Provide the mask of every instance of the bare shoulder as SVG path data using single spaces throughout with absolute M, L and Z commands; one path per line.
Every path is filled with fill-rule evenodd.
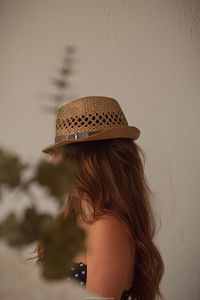
M 123 222 L 120 221 L 117 217 L 110 215 L 103 215 L 92 224 L 89 226 L 89 230 L 91 235 L 91 238 L 93 238 L 97 237 L 97 233 L 99 235 L 103 234 L 103 235 L 107 234 L 109 235 L 116 234 L 117 232 L 118 237 L 123 237 L 123 239 L 129 240 L 128 233 L 127 234 L 128 230 L 127 225 Z
M 131 242 L 128 233 L 128 229 L 127 225 L 123 222 L 120 221 L 117 217 L 110 215 L 103 215 L 98 219 L 93 222 L 94 223 L 89 224 L 78 221 L 79 226 L 81 227 L 86 231 L 87 235 L 87 240 L 91 239 L 89 241 L 93 242 L 101 236 L 101 235 L 105 237 L 106 233 L 109 236 L 117 233 L 118 239 L 121 237 L 125 242 L 125 240 L 131 244 L 131 246 L 134 246 L 132 239 Z
M 88 238 L 87 260 L 88 271 L 87 278 L 87 288 L 102 296 L 109 297 L 114 297 L 114 299 L 119 299 L 123 289 L 130 287 L 133 277 L 133 258 L 132 254 L 133 250 L 130 246 L 129 240 L 123 225 L 116 217 L 104 215 L 93 223 L 90 227 L 89 231 L 90 231 Z

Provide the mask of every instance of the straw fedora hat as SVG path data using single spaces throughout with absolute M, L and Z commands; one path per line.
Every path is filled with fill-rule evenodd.
M 139 137 L 140 131 L 137 127 L 129 126 L 125 116 L 120 105 L 116 99 L 104 96 L 86 96 L 69 102 L 61 106 L 58 110 L 56 118 L 56 135 L 54 143 L 42 149 L 42 153 L 47 153 L 52 150 L 60 147 L 64 145 L 73 143 L 108 139 L 119 138 L 128 138 L 135 140 Z

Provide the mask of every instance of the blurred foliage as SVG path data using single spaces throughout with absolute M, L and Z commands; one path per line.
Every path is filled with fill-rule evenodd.
M 32 206 L 24 210 L 23 218 L 18 219 L 13 212 L 7 215 L 5 219 L 0 224 L 0 240 L 4 240 L 12 247 L 20 249 L 33 242 L 40 240 L 44 246 L 44 264 L 40 264 L 44 278 L 49 279 L 60 279 L 66 277 L 68 267 L 72 265 L 73 257 L 78 253 L 87 250 L 84 243 L 85 237 L 85 231 L 77 225 L 76 216 L 69 216 L 66 218 L 55 222 L 52 216 L 37 211 L 33 203 Z M 78 171 L 76 166 L 71 159 L 71 153 L 77 150 L 71 144 L 67 147 L 60 147 L 50 151 L 58 155 L 62 152 L 67 159 L 58 164 L 54 165 L 45 160 L 40 160 L 35 168 L 33 177 L 23 183 L 22 179 L 23 171 L 29 168 L 30 164 L 23 164 L 15 153 L 0 148 L 0 201 L 1 199 L 3 186 L 10 189 L 16 189 L 28 195 L 28 199 L 32 202 L 35 198 L 30 188 L 33 183 L 37 183 L 42 187 L 46 187 L 61 208 L 65 203 L 66 194 L 71 192 L 74 179 Z M 65 91 L 70 85 L 68 78 L 73 73 L 72 68 L 72 64 L 74 60 L 73 55 L 76 50 L 74 46 L 68 46 L 65 50 L 63 63 L 59 69 L 59 73 L 57 77 L 53 77 L 51 81 L 56 88 L 56 92 L 53 96 L 54 106 L 44 105 L 41 109 L 46 112 L 57 113 L 58 109 L 66 98 Z M 18 205 L 18 199 L 15 194 L 16 205 Z M 48 95 L 48 101 L 52 99 Z
M 32 202 L 32 207 L 26 208 L 23 212 L 23 217 L 17 218 L 13 212 L 7 215 L 5 219 L 0 224 L 0 240 L 4 240 L 12 247 L 20 249 L 33 242 L 40 240 L 44 246 L 44 259 L 45 263 L 40 265 L 42 269 L 42 275 L 47 279 L 60 279 L 66 277 L 68 267 L 72 264 L 74 256 L 78 253 L 87 250 L 84 243 L 85 237 L 85 231 L 78 226 L 76 216 L 71 216 L 55 222 L 52 216 L 45 213 L 38 212 Z M 5 186 L 11 189 L 18 188 L 29 195 L 30 188 L 33 182 L 38 182 L 40 186 L 47 187 L 50 193 L 61 207 L 65 202 L 65 198 L 72 188 L 73 181 L 77 173 L 77 169 L 71 160 L 63 160 L 54 166 L 49 162 L 41 159 L 38 164 L 34 167 L 35 172 L 33 177 L 25 182 L 22 181 L 23 170 L 28 168 L 29 164 L 22 164 L 18 156 L 13 153 L 0 149 L 0 187 Z M 64 152 L 70 154 L 71 150 Z M 60 149 L 54 153 L 60 153 Z
M 34 206 L 33 206 L 25 210 L 23 219 L 19 220 L 13 212 L 8 215 L 0 225 L 0 238 L 6 240 L 9 245 L 14 247 L 19 248 L 35 241 L 39 237 L 40 237 L 43 231 L 43 228 L 47 228 L 49 223 L 52 222 L 52 217 L 47 214 L 38 214 Z
M 41 239 L 43 244 L 45 248 L 44 255 L 44 262 L 42 271 L 45 278 L 50 279 L 62 278 L 66 277 L 67 273 L 67 269 L 71 266 L 72 262 L 74 256 L 81 251 L 85 251 L 86 247 L 84 243 L 86 235 L 85 231 L 80 228 L 76 226 L 76 219 L 74 216 L 70 216 L 55 224 L 51 222 L 45 232 L 44 229 Z
M 5 151 L 2 149 L 0 149 L 0 190 L 3 183 L 5 185 L 10 189 L 15 188 L 20 185 L 21 173 L 26 167 L 27 169 L 27 165 L 23 165 L 18 157 L 12 153 L 11 152 Z M 0 195 L 0 201 L 1 199 L 1 193 Z
M 48 164 L 50 163 L 43 160 L 41 160 L 38 165 L 37 168 L 36 172 L 35 179 L 41 185 L 46 186 L 48 187 L 51 194 L 51 195 L 55 196 L 60 203 L 61 206 L 63 204 L 65 199 L 66 193 L 71 191 L 71 187 L 76 171 L 75 167 L 68 161 L 63 161 L 63 162 L 56 165 Z

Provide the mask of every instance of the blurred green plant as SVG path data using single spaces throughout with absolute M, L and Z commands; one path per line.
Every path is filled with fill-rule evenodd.
M 0 222 L 0 239 L 6 241 L 9 246 L 20 249 L 29 244 L 39 240 L 44 244 L 44 250 L 45 264 L 40 264 L 43 277 L 47 279 L 60 279 L 66 277 L 68 272 L 67 270 L 73 261 L 73 257 L 78 253 L 86 250 L 85 243 L 85 231 L 77 225 L 76 216 L 69 216 L 63 220 L 55 221 L 52 216 L 46 213 L 40 213 L 32 202 L 32 206 L 24 210 L 23 218 L 19 219 L 13 212 L 7 215 L 4 220 Z M 36 182 L 42 187 L 46 187 L 60 207 L 64 205 L 67 193 L 71 192 L 73 181 L 78 171 L 76 166 L 69 160 L 65 160 L 55 165 L 53 165 L 49 162 L 42 159 L 34 168 L 34 172 L 33 177 L 25 182 L 22 179 L 23 172 L 31 166 L 28 164 L 23 164 L 17 155 L 2 148 L 0 150 L 0 192 L 3 186 L 12 189 L 18 189 L 24 193 L 28 193 L 28 199 L 33 200 L 34 198 L 30 189 L 31 185 Z
M 20 185 L 20 177 L 22 170 L 26 168 L 26 166 L 22 164 L 17 156 L 7 153 L 2 149 L 0 149 L 0 189 L 2 184 L 6 185 L 7 187 L 11 189 L 16 187 Z M 0 195 L 0 201 L 1 199 L 1 193 Z
M 17 190 L 28 195 L 28 198 L 31 202 L 31 206 L 24 210 L 24 217 L 19 220 L 13 212 L 7 215 L 5 219 L 0 224 L 0 240 L 6 241 L 9 246 L 20 249 L 29 244 L 39 240 L 43 243 L 44 247 L 45 264 L 40 264 L 42 271 L 43 277 L 47 279 L 57 279 L 64 278 L 67 274 L 68 267 L 72 264 L 73 258 L 77 253 L 86 250 L 85 242 L 85 231 L 77 226 L 76 216 L 68 216 L 66 219 L 56 222 L 51 215 L 38 212 L 34 204 L 35 197 L 31 189 L 32 183 L 37 183 L 42 187 L 48 190 L 50 194 L 60 207 L 64 205 L 67 194 L 71 192 L 73 181 L 78 171 L 75 165 L 69 160 L 65 160 L 58 164 L 54 165 L 45 160 L 40 160 L 34 168 L 34 176 L 25 182 L 22 179 L 24 171 L 30 168 L 30 165 L 22 163 L 19 156 L 14 153 L 0 147 L 0 202 L 2 199 L 2 188 L 5 187 L 10 190 Z M 68 80 L 68 76 L 73 73 L 72 69 L 73 55 L 76 49 L 74 46 L 68 46 L 65 50 L 63 63 L 59 70 L 58 76 L 53 78 L 52 82 L 56 88 L 56 93 L 52 97 L 48 94 L 48 101 L 53 99 L 54 105 L 46 105 L 40 108 L 46 112 L 50 112 L 56 114 L 59 107 L 66 98 L 65 91 L 70 85 Z M 72 151 L 76 151 L 71 144 L 70 148 L 62 147 L 53 150 L 55 154 L 60 154 L 60 152 L 70 157 Z M 18 201 L 17 196 L 14 201 Z

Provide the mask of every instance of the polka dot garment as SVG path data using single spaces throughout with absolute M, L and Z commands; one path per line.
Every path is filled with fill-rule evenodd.
M 86 285 L 87 273 L 87 265 L 86 265 L 83 263 L 82 262 L 78 263 L 74 262 L 71 267 L 70 270 L 69 274 L 67 278 L 68 280 L 73 279 L 75 279 L 79 281 L 80 283 L 80 285 L 84 286 Z
M 87 265 L 81 262 L 77 263 L 75 261 L 72 265 L 72 268 L 71 266 L 70 271 L 67 277 L 68 280 L 75 279 L 79 281 L 81 285 L 85 287 L 86 286 L 87 274 Z M 133 286 L 131 286 L 129 290 L 125 289 L 123 291 L 120 300 L 136 300 L 136 297 L 129 295 L 132 290 L 133 290 Z
M 69 272 L 67 276 L 67 280 L 75 279 L 79 281 L 81 286 L 85 287 L 86 286 L 87 274 L 87 265 L 81 262 L 78 263 L 74 262 L 73 262 L 70 268 Z M 134 286 L 132 285 L 129 290 L 125 289 L 123 291 L 120 300 L 136 300 L 138 299 L 134 296 L 131 296 L 130 293 L 133 289 Z M 41 263 L 44 264 L 45 262 L 44 258 Z

